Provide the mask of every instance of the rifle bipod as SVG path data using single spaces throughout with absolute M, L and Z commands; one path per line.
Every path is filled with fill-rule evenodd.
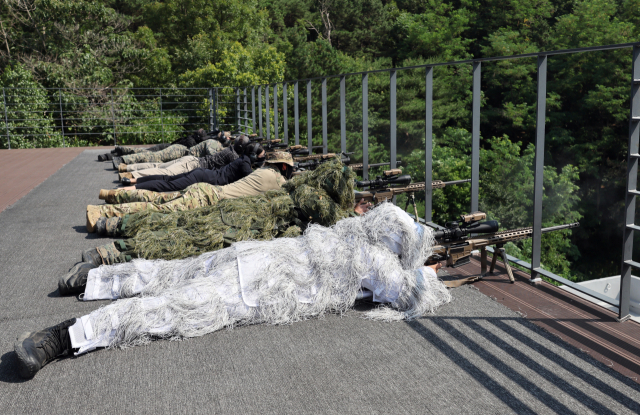
M 408 208 L 410 203 L 412 203 L 414 209 L 415 219 L 416 222 L 419 222 L 419 220 L 415 196 L 414 192 L 409 192 L 407 202 L 405 206 L 405 212 Z
M 501 256 L 506 270 L 511 283 L 515 283 L 513 273 L 508 261 L 506 252 L 504 248 L 504 244 L 496 244 L 496 247 L 494 251 L 489 273 L 493 273 L 496 262 L 498 255 Z M 487 254 L 486 247 L 482 246 L 481 249 L 481 277 L 483 278 L 487 273 Z

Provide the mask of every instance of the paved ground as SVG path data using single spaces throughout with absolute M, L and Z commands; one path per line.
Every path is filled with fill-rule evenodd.
M 640 388 L 633 382 L 533 324 L 470 286 L 453 290 L 454 301 L 434 314 L 410 323 L 380 323 L 362 319 L 359 311 L 285 326 L 255 326 L 225 331 L 181 342 L 157 341 L 148 346 L 119 350 L 104 350 L 47 365 L 32 381 L 22 381 L 16 375 L 12 341 L 21 331 L 38 329 L 92 311 L 107 302 L 82 303 L 73 297 L 59 298 L 55 280 L 79 259 L 81 250 L 105 242 L 85 233 L 85 208 L 88 203 L 97 203 L 98 189 L 113 187 L 115 176 L 108 164 L 95 161 L 98 151 L 85 151 L 0 215 L 0 407 L 3 413 L 178 413 L 411 413 L 447 414 L 510 413 L 604 414 L 640 412 Z

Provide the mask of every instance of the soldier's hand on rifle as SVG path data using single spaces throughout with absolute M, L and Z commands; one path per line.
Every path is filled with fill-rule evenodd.
M 443 266 L 441 262 L 438 262 L 432 265 L 426 265 L 431 268 L 437 273 L 438 270 Z
M 368 211 L 371 207 L 373 205 L 369 202 L 362 199 L 358 202 L 357 202 L 355 208 L 354 206 L 354 211 L 360 215 L 362 215 Z

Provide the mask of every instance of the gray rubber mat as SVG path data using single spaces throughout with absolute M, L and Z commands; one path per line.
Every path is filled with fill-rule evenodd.
M 434 314 L 413 322 L 383 323 L 362 319 L 360 311 L 366 304 L 342 317 L 333 315 L 285 326 L 256 326 L 224 331 L 180 342 L 159 341 L 126 350 L 103 350 L 54 362 L 42 369 L 33 380 L 23 381 L 17 375 L 12 341 L 23 331 L 35 330 L 89 313 L 107 302 L 83 303 L 72 297 L 58 297 L 57 278 L 79 260 L 81 251 L 107 242 L 85 232 L 86 204 L 97 203 L 99 188 L 113 188 L 116 175 L 107 163 L 95 162 L 98 151 L 86 151 L 0 215 L 0 407 L 2 413 L 105 413 L 338 413 L 485 414 L 518 413 L 596 414 L 640 413 L 640 389 L 637 384 L 541 329 L 469 286 L 452 290 L 454 301 Z

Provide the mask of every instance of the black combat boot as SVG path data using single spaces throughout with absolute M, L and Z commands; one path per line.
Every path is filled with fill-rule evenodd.
M 45 365 L 60 356 L 65 356 L 71 353 L 71 343 L 68 331 L 69 327 L 76 323 L 76 319 L 74 318 L 57 325 L 37 332 L 26 332 L 20 335 L 14 344 L 14 350 L 18 358 L 20 375 L 24 378 L 31 378 Z
M 96 268 L 103 264 L 102 259 L 96 248 L 92 248 L 94 249 L 89 249 L 84 251 L 82 254 L 82 262 L 87 263 L 93 264 Z
M 112 160 L 113 156 L 111 154 L 107 153 L 108 154 L 103 154 L 98 156 L 98 160 L 103 162 L 106 161 Z
M 124 177 L 121 179 L 121 183 L 125 186 L 129 186 L 132 185 L 131 180 L 130 178 Z
M 100 235 L 105 235 L 106 233 L 106 226 L 107 218 L 105 217 L 100 217 L 97 221 L 95 227 L 95 232 Z M 84 261 L 87 262 L 91 262 L 89 261 Z
M 112 164 L 113 162 L 113 168 L 116 170 L 118 170 L 118 166 L 125 161 L 120 157 L 113 157 Z
M 67 274 L 61 277 L 58 282 L 58 287 L 60 295 L 74 295 L 83 293 L 86 287 L 88 274 L 91 269 L 98 268 L 93 263 L 87 262 L 80 262 L 75 265 Z

